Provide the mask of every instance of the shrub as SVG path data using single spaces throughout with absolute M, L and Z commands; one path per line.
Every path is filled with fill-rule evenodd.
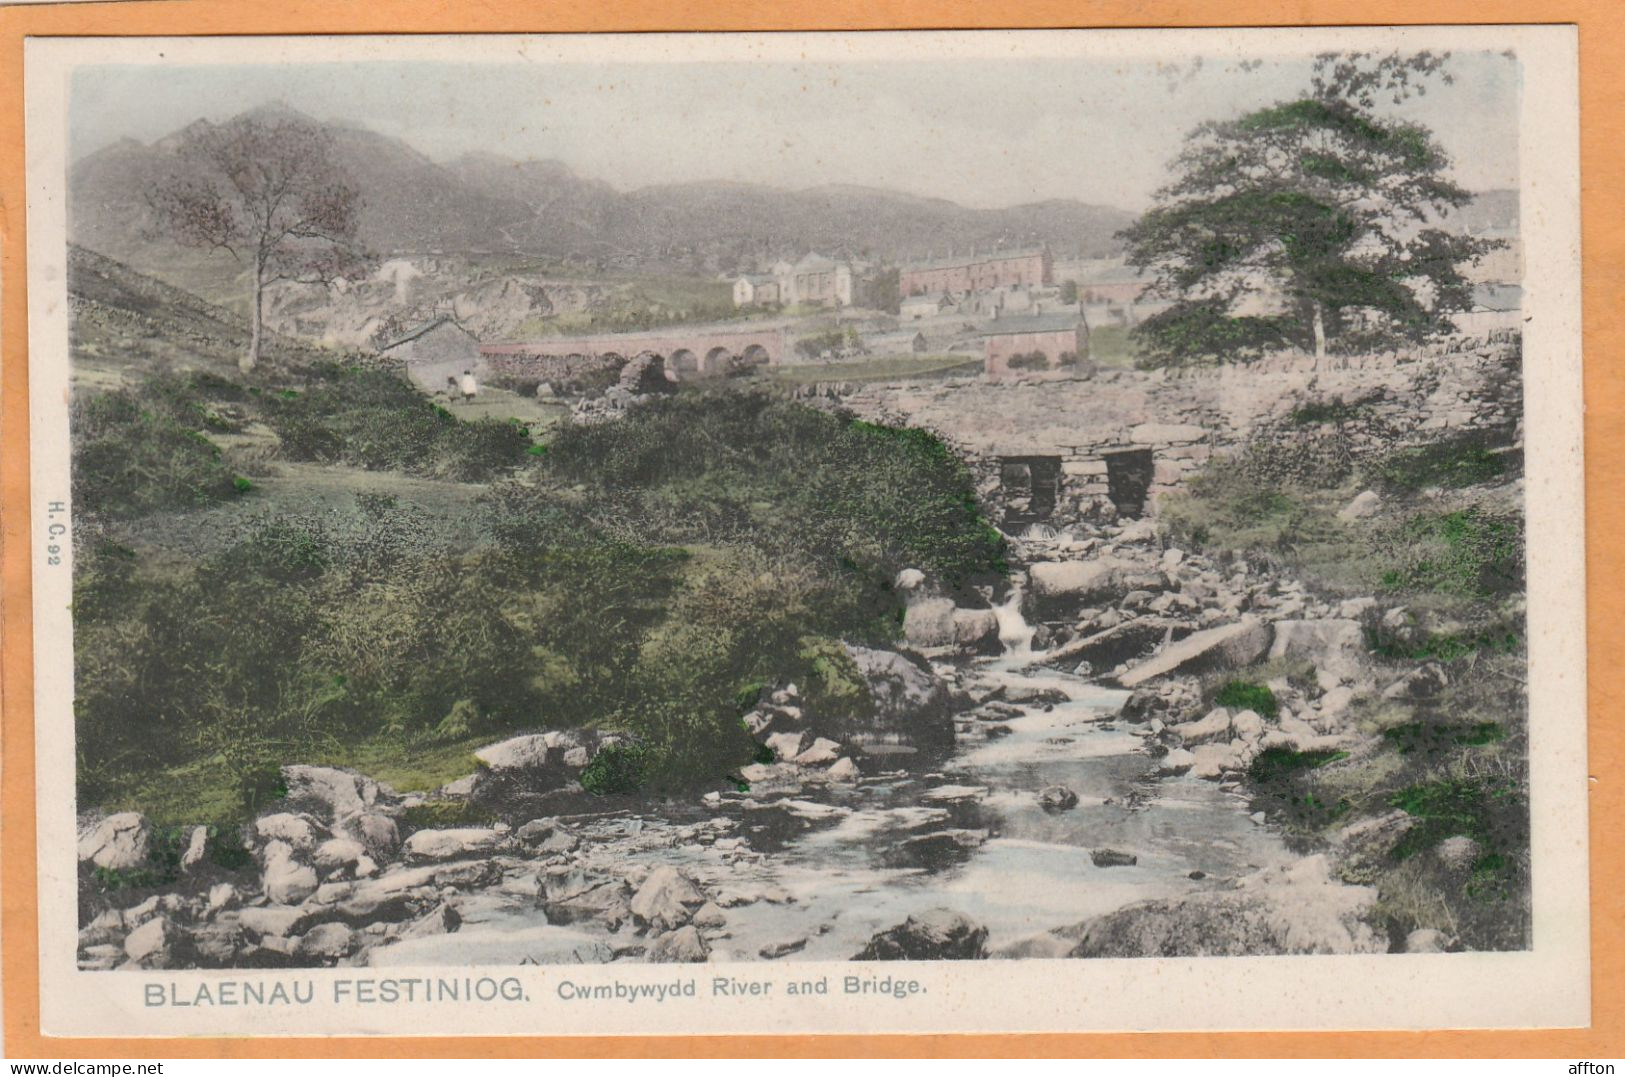
M 1477 507 L 1444 513 L 1420 513 L 1378 535 L 1377 542 L 1389 566 L 1383 575 L 1382 584 L 1389 589 L 1419 590 L 1466 596 L 1490 597 L 1519 591 L 1523 585 L 1523 523 L 1520 514 L 1491 512 Z
M 1272 690 L 1265 684 L 1243 680 L 1233 680 L 1224 684 L 1213 697 L 1216 705 L 1239 709 L 1251 710 L 1265 718 L 1274 718 L 1278 711 L 1278 703 Z
M 1023 371 L 1040 371 L 1049 369 L 1050 363 L 1047 355 L 1041 351 L 1036 351 L 1029 353 L 1018 353 L 1011 356 L 1007 361 L 1007 367 L 1012 370 Z
M 111 518 L 134 518 L 158 511 L 205 506 L 234 497 L 240 492 L 219 448 L 195 428 L 175 419 L 175 412 L 185 413 L 185 408 L 155 406 L 145 391 L 119 390 L 88 394 L 75 399 L 71 419 L 74 447 L 72 485 L 76 513 Z
M 641 791 L 648 776 L 647 752 L 640 746 L 635 745 L 612 745 L 601 749 L 581 772 L 579 780 L 584 790 L 593 795 L 610 795 L 633 794 Z

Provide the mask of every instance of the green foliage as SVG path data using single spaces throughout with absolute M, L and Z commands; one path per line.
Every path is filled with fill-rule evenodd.
M 1527 847 L 1527 809 L 1523 795 L 1514 783 L 1498 778 L 1449 778 L 1412 785 L 1391 795 L 1389 803 L 1419 820 L 1392 849 L 1391 855 L 1400 861 L 1434 846 L 1447 837 L 1462 835 L 1473 839 L 1491 856 L 1513 848 Z
M 1007 362 L 1008 369 L 1022 371 L 1039 371 L 1049 369 L 1050 365 L 1048 356 L 1039 350 L 1029 353 L 1020 353 L 1010 356 Z
M 594 795 L 621 795 L 641 792 L 649 776 L 648 751 L 639 744 L 608 746 L 600 750 L 582 771 L 579 779 L 583 789 Z
M 1300 772 L 1320 767 L 1347 757 L 1347 752 L 1332 750 L 1298 751 L 1282 747 L 1274 747 L 1260 752 L 1249 766 L 1249 777 L 1256 783 L 1263 785 L 1277 784 L 1290 779 Z
M 750 761 L 756 749 L 739 717 L 763 685 L 793 677 L 819 705 L 854 715 L 868 705 L 866 687 L 837 640 L 880 643 L 894 636 L 901 605 L 890 584 L 900 568 L 918 565 L 944 578 L 970 580 L 1003 572 L 1002 541 L 977 512 L 968 473 L 940 441 L 924 433 L 854 422 L 766 398 L 696 394 L 598 428 L 566 428 L 529 483 L 501 483 L 481 501 L 482 543 L 461 553 L 448 550 L 420 513 L 387 497 L 361 495 L 348 510 L 249 516 L 232 543 L 185 565 L 146 566 L 126 548 L 88 546 L 75 574 L 76 712 L 83 802 L 118 799 L 140 809 L 150 795 L 145 777 L 166 769 L 198 768 L 197 799 L 230 790 L 206 818 L 251 812 L 281 793 L 270 783 L 286 761 L 331 759 L 370 744 L 369 765 L 397 766 L 403 754 L 441 755 L 468 740 L 547 725 L 622 730 L 636 746 L 640 788 L 657 791 L 718 782 Z M 324 396 L 312 387 L 291 400 Z
M 82 394 L 74 400 L 71 421 L 74 437 L 73 492 L 76 509 L 109 518 L 132 518 L 158 511 L 199 507 L 230 499 L 243 491 L 222 459 L 222 451 L 199 431 L 215 427 L 201 403 L 189 395 L 188 382 L 154 376 L 137 387 Z
M 436 829 L 488 825 L 494 821 L 489 812 L 466 800 L 454 799 L 431 799 L 407 808 L 401 814 L 399 821 L 403 830 Z
M 1462 747 L 1479 747 L 1504 740 L 1506 731 L 1496 722 L 1461 722 L 1419 720 L 1384 729 L 1383 736 L 1400 754 L 1438 755 Z
M 437 406 L 411 382 L 395 373 L 327 363 L 310 368 L 303 392 L 285 392 L 268 399 L 265 419 L 280 438 L 282 454 L 292 459 L 346 464 L 371 470 L 395 470 L 464 482 L 487 481 L 520 463 L 531 444 L 523 426 L 491 419 L 460 422 L 447 410 Z
M 1489 597 L 1511 593 L 1522 587 L 1524 554 L 1523 525 L 1521 515 L 1471 508 L 1454 511 L 1418 513 L 1378 537 L 1390 566 L 1382 577 L 1387 588 L 1470 596 Z
M 1471 196 L 1447 177 L 1448 158 L 1425 127 L 1379 117 L 1350 79 L 1320 82 L 1316 95 L 1279 103 L 1234 120 L 1203 123 L 1190 133 L 1171 182 L 1157 194 L 1157 204 L 1124 232 L 1131 264 L 1153 274 L 1152 291 L 1175 304 L 1137 327 L 1147 366 L 1168 367 L 1246 360 L 1282 348 L 1315 349 L 1318 329 L 1333 343 L 1357 330 L 1363 342 L 1417 340 L 1451 331 L 1450 314 L 1470 308 L 1471 288 L 1460 269 L 1496 245 L 1424 225 L 1401 235 L 1388 226 L 1397 218 L 1421 222 L 1466 204 Z M 1261 297 L 1272 314 L 1244 313 L 1249 303 Z
M 1079 294 L 1078 285 L 1075 280 L 1068 279 L 1061 282 L 1059 286 L 1059 301 L 1064 304 L 1074 304 L 1078 302 Z
M 810 707 L 820 714 L 865 717 L 873 714 L 874 702 L 866 680 L 840 641 L 826 637 L 806 636 L 800 640 L 797 654 L 806 672 L 804 693 Z
M 895 600 L 883 592 L 898 570 L 912 565 L 956 584 L 1004 573 L 1003 541 L 981 516 L 968 470 L 938 439 L 922 431 L 898 429 L 852 420 L 757 393 L 683 394 L 638 406 L 624 422 L 568 426 L 560 429 L 544 465 L 560 481 L 585 484 L 604 507 L 593 511 L 606 525 L 614 515 L 630 533 L 673 544 L 732 542 L 795 556 L 869 590 L 889 607 Z
M 1467 432 L 1422 446 L 1396 450 L 1383 456 L 1371 469 L 1372 478 L 1390 490 L 1408 492 L 1433 487 L 1460 488 L 1496 481 L 1508 471 L 1506 453 L 1496 451 L 1492 436 L 1478 432 Z
M 1213 700 L 1216 705 L 1232 708 L 1250 710 L 1267 719 L 1274 718 L 1278 711 L 1278 701 L 1269 686 L 1258 682 L 1238 679 L 1227 682 L 1216 693 Z

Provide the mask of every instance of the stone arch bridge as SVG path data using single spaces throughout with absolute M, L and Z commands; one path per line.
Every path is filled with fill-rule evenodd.
M 784 363 L 789 350 L 784 328 L 778 327 L 752 329 L 676 328 L 652 332 L 539 338 L 531 341 L 487 343 L 480 346 L 481 356 L 489 366 L 515 376 L 545 376 L 561 363 L 570 368 L 586 365 L 619 364 L 647 356 L 660 358 L 668 379 L 679 381 L 724 375 L 759 366 Z

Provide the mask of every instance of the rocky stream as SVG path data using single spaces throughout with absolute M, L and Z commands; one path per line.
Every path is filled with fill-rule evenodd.
M 1371 917 L 1375 891 L 1338 882 L 1336 866 L 1374 828 L 1403 826 L 1403 819 L 1365 820 L 1323 849 L 1290 848 L 1249 794 L 1247 765 L 1267 748 L 1360 750 L 1361 736 L 1344 722 L 1355 692 L 1426 690 L 1426 668 L 1393 687 L 1371 683 L 1357 620 L 1375 601 L 1328 603 L 1297 586 L 1164 548 L 1148 522 L 1033 529 L 1014 544 L 1022 570 L 982 608 L 958 607 L 915 572 L 898 579 L 910 602 L 900 649 L 847 648 L 874 696 L 874 716 L 859 724 L 807 714 L 797 685 L 776 685 L 746 719 L 776 761 L 745 767 L 738 786 L 679 802 L 587 796 L 574 778 L 614 736 L 557 729 L 522 735 L 481 749 L 479 772 L 433 793 L 401 795 L 352 770 L 286 766 L 287 796 L 244 830 L 252 863 L 228 872 L 210 858 L 211 831 L 190 830 L 176 880 L 148 890 L 99 890 L 87 880 L 147 863 L 156 831 L 136 813 L 81 818 L 81 967 L 88 969 L 356 965 L 498 965 L 590 962 L 997 958 L 1371 952 L 1436 947 L 1436 939 L 1390 940 Z M 1317 685 L 1271 684 L 1282 704 L 1275 716 L 1202 706 L 1193 676 L 1268 658 L 1312 662 Z M 460 800 L 487 807 L 495 825 L 412 828 L 413 808 Z

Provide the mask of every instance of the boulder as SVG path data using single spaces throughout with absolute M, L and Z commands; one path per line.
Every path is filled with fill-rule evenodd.
M 172 962 L 179 931 L 166 916 L 157 916 L 147 921 L 129 933 L 124 940 L 124 950 L 129 959 L 150 968 L 167 968 Z
M 1464 835 L 1456 835 L 1446 838 L 1438 844 L 1434 851 L 1434 855 L 1447 870 L 1459 873 L 1469 871 L 1482 855 L 1481 845 L 1472 838 Z
M 1365 636 L 1359 622 L 1349 619 L 1330 618 L 1315 620 L 1283 620 L 1275 622 L 1273 639 L 1267 656 L 1273 660 L 1301 659 L 1345 682 L 1353 682 L 1359 678 L 1366 656 Z
M 320 872 L 331 873 L 354 867 L 367 852 L 366 848 L 357 840 L 345 838 L 331 838 L 317 846 L 312 856 L 312 863 Z
M 1292 865 L 1258 872 L 1227 888 L 1200 892 L 1177 898 L 1139 902 L 1069 928 L 1062 933 L 1078 940 L 1072 957 L 1190 957 L 1301 954 L 1374 954 L 1388 951 L 1386 932 L 1373 925 L 1378 919 L 1375 888 L 1346 886 L 1332 880 L 1326 858 L 1319 854 Z
M 905 568 L 898 573 L 894 581 L 894 587 L 897 591 L 906 593 L 914 590 L 923 585 L 926 579 L 924 572 L 913 568 Z
M 687 877 L 673 867 L 663 865 L 653 870 L 638 888 L 630 903 L 630 910 L 635 921 L 646 926 L 652 931 L 670 931 L 690 922 L 693 912 L 708 902 L 705 894 Z
M 568 865 L 555 865 L 544 869 L 539 877 L 542 904 L 550 923 L 565 924 L 587 921 L 599 921 L 613 930 L 630 916 L 628 904 L 633 893 L 624 881 L 593 874 Z
M 517 840 L 538 853 L 568 853 L 580 846 L 580 837 L 555 820 L 539 819 L 525 823 L 514 833 Z
M 254 828 L 258 839 L 263 842 L 280 841 L 301 852 L 313 850 L 325 836 L 324 830 L 318 822 L 307 815 L 288 812 L 282 812 L 261 817 L 255 821 Z
M 963 914 L 949 909 L 937 908 L 908 917 L 903 924 L 874 935 L 864 949 L 854 956 L 853 960 L 961 960 L 986 958 L 987 929 L 971 920 Z
M 1403 952 L 1408 954 L 1419 953 L 1444 953 L 1449 949 L 1449 940 L 1440 930 L 1429 928 L 1420 928 L 1410 932 L 1405 939 Z
M 1053 785 L 1041 789 L 1038 794 L 1038 800 L 1041 807 L 1047 812 L 1057 812 L 1069 810 L 1076 807 L 1079 801 L 1078 795 L 1072 790 L 1064 786 L 1058 785 Z
M 398 823 L 391 816 L 375 811 L 367 811 L 350 817 L 343 821 L 337 829 L 354 840 L 360 842 L 371 856 L 386 859 L 392 856 L 400 844 Z
M 1035 605 L 1042 608 L 1061 602 L 1081 604 L 1119 598 L 1125 592 L 1124 577 L 1132 571 L 1132 566 L 1113 558 L 1102 557 L 1089 560 L 1036 562 L 1029 569 L 1030 595 Z
M 713 902 L 708 901 L 697 909 L 691 917 L 690 922 L 693 926 L 703 929 L 718 929 L 724 927 L 727 922 L 726 916 L 718 906 Z
M 506 834 L 491 828 L 470 827 L 438 830 L 433 829 L 419 830 L 408 837 L 403 847 L 404 858 L 409 862 L 442 861 L 482 856 L 498 849 L 506 839 Z
M 820 766 L 833 763 L 840 758 L 841 744 L 827 738 L 815 738 L 812 743 L 794 758 L 794 762 L 803 766 Z
M 1191 751 L 1181 748 L 1171 750 L 1158 761 L 1154 769 L 1157 776 L 1172 776 L 1184 774 L 1192 769 L 1196 762 L 1196 757 Z
M 710 953 L 708 946 L 697 928 L 691 924 L 660 935 L 653 940 L 645 957 L 651 963 L 695 963 L 707 961 Z
M 860 772 L 851 758 L 841 758 L 831 765 L 825 773 L 826 777 L 833 781 L 842 782 L 855 782 L 860 778 Z
M 950 698 L 947 685 L 925 666 L 898 652 L 846 644 L 846 651 L 869 687 L 874 713 L 869 719 L 857 719 L 852 732 L 857 739 L 894 737 L 919 743 L 952 744 L 953 726 L 948 714 Z
M 141 813 L 127 812 L 107 817 L 81 835 L 78 844 L 78 860 L 111 871 L 131 871 L 144 865 L 150 855 L 153 827 Z
M 801 754 L 804 749 L 810 746 L 812 738 L 804 732 L 783 732 L 769 735 L 764 743 L 773 753 L 776 760 L 789 761 Z
M 356 772 L 341 768 L 304 765 L 289 765 L 282 768 L 282 777 L 288 791 L 285 800 L 291 809 L 310 813 L 332 825 L 359 814 L 387 806 L 395 799 L 379 783 Z
M 186 848 L 182 853 L 180 859 L 180 867 L 182 871 L 193 871 L 204 863 L 208 854 L 208 828 L 204 826 L 195 826 L 190 831 Z
M 475 758 L 490 771 L 527 770 L 545 768 L 550 760 L 550 753 L 557 739 L 545 733 L 519 735 L 497 743 L 480 748 L 474 752 Z
M 1367 518 L 1377 512 L 1381 505 L 1381 498 L 1375 491 L 1365 490 L 1352 499 L 1337 515 L 1340 520 L 1351 521 Z
M 295 943 L 295 953 L 303 958 L 325 961 L 334 961 L 348 955 L 354 948 L 356 934 L 348 927 L 334 921 L 315 926 Z
M 1230 718 L 1230 730 L 1232 737 L 1251 744 L 1259 741 L 1265 733 L 1265 724 L 1263 718 L 1252 710 L 1244 710 Z
M 1194 758 L 1190 772 L 1195 777 L 1206 780 L 1220 780 L 1226 773 L 1241 770 L 1245 766 L 1238 753 L 1229 742 L 1203 744 L 1195 748 L 1192 753 Z
M 1382 697 L 1387 700 L 1417 699 L 1430 697 L 1436 695 L 1449 685 L 1448 678 L 1440 664 L 1430 662 L 1408 672 L 1383 690 Z
M 956 641 L 955 628 L 955 605 L 952 600 L 944 597 L 918 597 L 909 603 L 905 612 L 903 624 L 904 639 L 910 646 L 922 648 L 937 648 L 953 646 Z
M 1211 710 L 1202 719 L 1169 727 L 1168 732 L 1178 736 L 1184 745 L 1191 747 L 1217 741 L 1229 741 L 1231 734 L 1231 718 L 1229 710 L 1224 707 L 1216 707 Z
M 953 643 L 959 650 L 969 653 L 997 653 L 1002 649 L 998 619 L 993 610 L 958 608 L 953 613 Z
M 420 917 L 402 928 L 398 936 L 402 939 L 432 937 L 456 932 L 462 924 L 462 916 L 450 905 L 443 902 Z
M 309 920 L 309 914 L 304 910 L 287 906 L 273 905 L 269 906 L 252 906 L 242 909 L 238 918 L 239 926 L 251 935 L 285 937 L 296 933 L 300 926 Z
M 1216 668 L 1240 668 L 1251 664 L 1263 656 L 1270 647 L 1271 625 L 1250 616 L 1238 622 L 1195 632 L 1182 640 L 1169 644 L 1156 655 L 1116 678 L 1121 687 L 1135 689 L 1155 678 L 1178 672 L 1196 672 Z
M 267 899 L 275 904 L 288 905 L 297 905 L 313 894 L 319 885 L 317 873 L 312 866 L 299 862 L 286 844 L 279 841 L 271 843 L 262 874 L 262 888 Z

